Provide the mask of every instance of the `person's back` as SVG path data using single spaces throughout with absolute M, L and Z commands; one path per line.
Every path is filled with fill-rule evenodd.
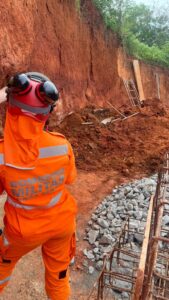
M 58 133 L 51 133 L 43 131 L 43 127 L 46 119 L 40 120 L 35 118 L 35 113 L 42 118 L 40 114 L 45 109 L 45 117 L 46 115 L 47 106 L 38 106 L 34 107 L 29 110 L 29 99 L 27 95 L 23 98 L 23 92 L 19 96 L 9 92 L 8 99 L 9 102 L 5 128 L 5 140 L 0 142 L 0 192 L 7 191 L 7 200 L 5 204 L 5 216 L 4 220 L 5 226 L 1 239 L 0 246 L 2 262 L 0 264 L 0 292 L 9 280 L 13 267 L 21 256 L 42 244 L 42 251 L 45 267 L 45 271 L 46 289 L 48 297 L 53 300 L 67 300 L 69 293 L 68 273 L 67 270 L 75 249 L 75 226 L 76 204 L 74 199 L 67 190 L 65 185 L 73 182 L 76 176 L 74 157 L 71 146 L 64 136 Z M 31 83 L 35 91 L 33 97 L 38 94 L 37 87 L 41 92 L 41 86 L 33 80 L 33 84 L 31 79 Z M 16 108 L 22 110 L 17 112 Z

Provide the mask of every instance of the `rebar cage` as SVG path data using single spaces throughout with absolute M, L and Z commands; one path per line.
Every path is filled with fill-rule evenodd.
M 140 230 L 137 228 L 133 229 L 131 225 L 133 220 L 127 216 L 118 239 L 112 249 L 111 253 L 105 256 L 102 270 L 99 275 L 98 279 L 95 283 L 91 292 L 87 299 L 106 300 L 118 300 L 122 299 L 131 300 L 152 300 L 156 299 L 161 300 L 169 300 L 169 153 L 167 153 L 164 158 L 164 162 L 159 172 L 158 177 L 155 195 L 150 200 L 147 218 L 147 222 L 145 223 L 145 227 Z M 142 247 L 135 247 L 131 238 L 135 232 L 139 233 L 143 238 L 143 242 Z

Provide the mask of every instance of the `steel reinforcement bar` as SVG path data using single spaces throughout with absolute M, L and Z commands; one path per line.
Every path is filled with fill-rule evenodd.
M 141 234 L 144 236 L 142 247 L 137 253 L 130 242 L 130 235 L 132 231 L 130 227 L 130 222 L 132 221 L 128 216 L 126 219 L 118 239 L 113 248 L 110 254 L 104 257 L 103 268 L 99 275 L 98 279 L 95 283 L 91 292 L 87 299 L 105 300 L 114 299 L 120 299 L 115 294 L 125 292 L 129 300 L 152 300 L 156 299 L 161 300 L 165 300 L 169 299 L 169 154 L 167 153 L 164 158 L 164 163 L 158 175 L 158 179 L 155 196 L 151 197 L 149 207 L 145 229 Z

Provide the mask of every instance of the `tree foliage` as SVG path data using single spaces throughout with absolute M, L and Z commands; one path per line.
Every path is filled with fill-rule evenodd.
M 158 64 L 164 66 L 169 67 L 169 18 L 165 12 L 159 10 L 158 13 L 148 6 L 143 4 L 137 4 L 131 0 L 94 0 L 97 6 L 100 10 L 102 14 L 107 27 L 111 28 L 115 32 L 120 36 L 122 42 L 128 53 L 138 58 L 154 64 Z

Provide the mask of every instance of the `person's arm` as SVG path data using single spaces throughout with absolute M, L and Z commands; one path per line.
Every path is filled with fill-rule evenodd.
M 69 154 L 70 166 L 69 164 L 68 174 L 66 180 L 66 184 L 70 184 L 74 182 L 76 178 L 77 173 L 75 163 L 75 159 L 73 151 L 71 146 L 69 142 L 68 141 Z

